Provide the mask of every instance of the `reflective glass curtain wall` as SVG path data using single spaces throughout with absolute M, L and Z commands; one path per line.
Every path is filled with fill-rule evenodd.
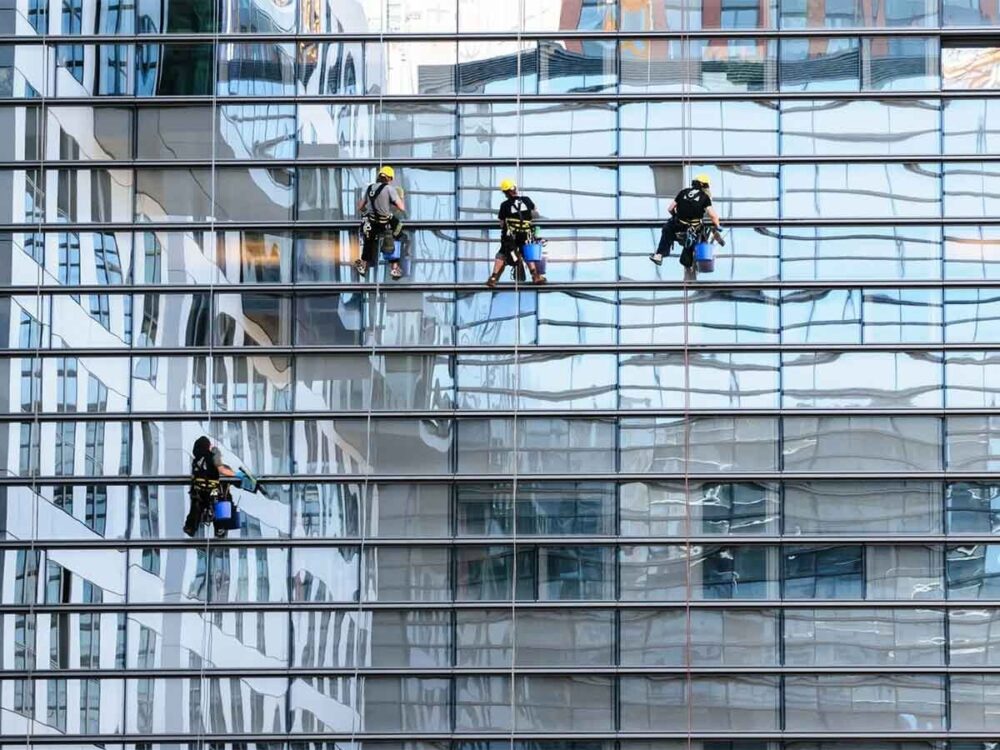
M 0 14 L 0 510 L 1 745 L 145 750 L 182 744 L 270 750 L 690 750 L 989 750 L 1000 733 L 1000 168 L 998 0 L 549 0 L 509 5 L 471 0 L 9 0 Z M 264 476 L 264 492 L 240 497 L 245 524 L 225 541 L 183 537 L 191 444 L 207 433 L 231 462 Z M 703 171 L 728 232 L 713 273 L 686 284 L 672 257 L 658 269 L 648 261 L 672 195 Z M 409 208 L 405 279 L 391 282 L 384 264 L 365 280 L 357 278 L 356 202 L 379 163 L 392 163 Z M 540 207 L 549 285 L 483 287 L 497 244 L 498 182 L 510 175 Z

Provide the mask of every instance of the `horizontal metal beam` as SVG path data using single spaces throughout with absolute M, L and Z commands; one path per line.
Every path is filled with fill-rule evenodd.
M 205 670 L 169 668 L 161 669 L 81 669 L 76 667 L 59 670 L 0 670 L 0 679 L 42 680 L 49 679 L 174 679 L 283 678 L 302 679 L 340 677 L 408 677 L 443 678 L 470 676 L 571 676 L 584 675 L 608 677 L 631 676 L 731 676 L 832 675 L 850 676 L 918 674 L 923 675 L 1000 675 L 1000 667 L 906 666 L 869 666 L 847 667 L 836 666 L 794 667 L 771 666 L 751 667 L 652 667 L 638 666 L 538 667 L 517 665 L 513 667 L 432 667 L 428 668 L 322 667 L 233 668 L 208 666 Z
M 996 407 L 974 408 L 863 408 L 841 407 L 830 408 L 718 409 L 594 409 L 584 406 L 576 409 L 535 409 L 530 407 L 503 409 L 446 409 L 405 411 L 393 410 L 338 410 L 293 412 L 281 411 L 210 412 L 206 411 L 106 412 L 33 412 L 0 414 L 0 424 L 33 422 L 46 423 L 133 422 L 137 424 L 150 421 L 174 422 L 178 421 L 335 420 L 340 419 L 371 420 L 430 420 L 479 421 L 487 419 L 584 419 L 616 420 L 621 419 L 745 418 L 756 417 L 780 418 L 799 417 L 927 417 L 998 416 Z M 618 385 L 608 385 L 609 389 L 620 389 Z M 500 366 L 494 362 L 490 366 Z
M 132 34 L 54 34 L 31 36 L 23 34 L 0 34 L 0 43 L 59 45 L 89 43 L 143 43 L 153 45 L 194 42 L 227 44 L 238 43 L 351 42 L 462 41 L 551 41 L 555 43 L 572 40 L 589 40 L 607 42 L 616 40 L 673 39 L 734 39 L 880 37 L 927 37 L 958 41 L 970 45 L 984 45 L 997 38 L 996 31 L 986 26 L 930 26 L 888 26 L 879 28 L 867 27 L 777 28 L 616 30 L 558 29 L 549 30 L 461 31 L 456 29 L 424 32 L 382 31 L 362 31 L 266 33 L 225 31 L 202 33 Z
M 844 165 L 848 164 L 975 163 L 995 164 L 1000 172 L 1000 162 L 990 161 L 996 156 L 978 153 L 946 155 L 936 152 L 932 154 L 801 155 L 745 156 L 718 155 L 662 157 L 609 155 L 585 157 L 563 156 L 541 157 L 521 157 L 520 166 L 594 166 L 608 168 L 620 166 L 687 166 L 693 163 L 726 166 L 758 165 L 769 166 L 827 164 Z M 66 160 L 58 159 L 21 159 L 0 161 L 0 168 L 11 169 L 41 168 L 59 171 L 96 168 L 129 169 L 210 169 L 213 165 L 218 169 L 235 168 L 270 169 L 317 168 L 325 167 L 374 169 L 379 161 L 375 157 L 363 158 L 322 158 L 272 159 L 181 159 L 171 160 L 149 159 Z M 479 168 L 493 166 L 514 167 L 516 159 L 496 157 L 453 157 L 435 158 L 393 157 L 393 166 L 435 169 Z M 464 189 L 475 190 L 474 185 Z
M 493 346 L 474 345 L 464 346 L 376 346 L 358 344 L 354 346 L 312 346 L 210 347 L 205 346 L 148 348 L 68 347 L 62 348 L 0 349 L 0 357 L 102 357 L 213 356 L 221 358 L 229 356 L 263 357 L 289 355 L 354 355 L 369 356 L 389 354 L 429 355 L 483 355 L 514 356 L 515 345 Z M 688 348 L 681 344 L 569 345 L 519 345 L 516 352 L 524 359 L 537 355 L 563 355 L 597 353 L 646 354 L 675 353 L 735 353 L 739 352 L 776 353 L 915 352 L 938 354 L 950 352 L 987 352 L 1000 350 L 1000 340 L 989 343 L 937 344 L 848 344 L 844 345 L 752 344 L 691 344 Z M 227 412 L 213 411 L 215 417 L 225 416 Z M 239 412 L 232 412 L 232 418 L 240 418 Z
M 270 612 L 289 613 L 307 611 L 325 612 L 408 611 L 432 611 L 510 609 L 557 610 L 687 610 L 815 610 L 858 609 L 884 611 L 899 610 L 980 610 L 1000 608 L 1000 599 L 968 600 L 736 600 L 696 600 L 656 601 L 600 600 L 554 601 L 512 600 L 508 598 L 499 600 L 424 602 L 397 601 L 393 602 L 316 602 L 306 601 L 284 602 L 177 602 L 69 604 L 0 604 L 0 614 L 110 613 L 140 613 L 149 614 L 185 612 L 198 614 L 234 612 Z
M 1000 472 L 996 471 L 843 472 L 755 472 L 733 471 L 715 473 L 693 472 L 657 472 L 629 473 L 601 472 L 564 474 L 548 473 L 518 473 L 517 480 L 521 483 L 554 481 L 563 482 L 593 481 L 626 482 L 703 482 L 726 483 L 775 481 L 919 481 L 935 480 L 957 482 L 1000 483 Z M 265 484 L 306 484 L 329 483 L 365 484 L 450 484 L 455 482 L 474 483 L 511 483 L 514 479 L 513 473 L 500 474 L 464 473 L 449 472 L 438 475 L 353 474 L 262 475 L 259 480 Z M 82 486 L 169 485 L 190 483 L 190 475 L 134 475 L 129 477 L 107 476 L 14 476 L 9 474 L 0 477 L 0 486 L 55 486 L 78 485 Z
M 174 231 L 180 233 L 199 231 L 236 231 L 297 230 L 302 231 L 357 230 L 360 219 L 325 220 L 297 220 L 259 222 L 245 221 L 203 221 L 69 223 L 47 222 L 0 224 L 0 231 L 17 233 L 94 231 L 107 232 L 127 231 L 131 232 Z M 950 217 L 892 218 L 888 217 L 802 218 L 723 218 L 723 228 L 747 227 L 763 231 L 784 227 L 813 228 L 831 227 L 858 229 L 865 227 L 949 227 L 953 226 L 1000 227 L 1000 214 L 974 217 Z M 666 217 L 654 216 L 643 219 L 539 219 L 538 224 L 544 229 L 605 229 L 662 227 Z M 498 225 L 495 219 L 480 220 L 407 220 L 406 229 L 469 230 L 496 230 Z M 996 164 L 1000 175 L 1000 162 Z
M 992 99 L 1000 96 L 997 89 L 935 90 L 921 91 L 866 90 L 862 91 L 715 91 L 679 90 L 667 92 L 579 92 L 563 94 L 492 94 L 477 93 L 381 95 L 376 93 L 349 95 L 276 94 L 260 95 L 173 95 L 139 96 L 131 95 L 109 96 L 64 96 L 44 98 L 0 97 L 0 106 L 31 106 L 36 107 L 85 106 L 97 108 L 129 106 L 152 108 L 198 105 L 273 104 L 302 104 L 359 105 L 430 104 L 497 103 L 509 104 L 552 103 L 560 102 L 583 105 L 599 103 L 714 101 L 857 100 L 880 101 L 901 101 L 952 99 Z
M 937 546 L 999 545 L 1000 537 L 986 534 L 929 534 L 922 536 L 879 534 L 816 534 L 775 536 L 725 535 L 628 536 L 624 535 L 556 536 L 503 535 L 487 536 L 398 538 L 345 536 L 341 537 L 229 537 L 222 539 L 211 539 L 211 547 L 220 549 L 273 548 L 279 549 L 314 548 L 333 549 L 395 547 L 516 547 L 523 549 L 550 547 L 687 546 L 691 545 L 715 547 L 750 546 L 802 547 L 807 545 L 829 547 L 853 545 L 900 546 Z M 74 549 L 126 550 L 155 548 L 205 550 L 207 538 L 95 538 L 49 538 L 19 539 L 11 536 L 0 540 L 0 549 Z M 922 601 L 929 604 L 937 600 L 929 598 Z

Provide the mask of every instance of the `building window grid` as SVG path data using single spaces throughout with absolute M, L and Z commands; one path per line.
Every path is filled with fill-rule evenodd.
M 61 720 L 63 727 L 65 724 L 65 694 L 62 700 L 61 715 L 60 712 L 60 703 L 58 697 L 58 688 L 56 691 L 56 697 L 53 702 L 51 688 L 50 686 L 50 697 L 48 705 L 50 723 L 55 722 L 54 726 L 58 726 Z M 256 722 L 254 722 L 255 727 L 253 731 L 260 731 Z M 221 693 L 219 696 L 220 706 L 221 709 Z M 55 704 L 56 708 L 53 714 L 53 704 Z M 222 711 L 220 709 L 219 716 L 222 716 Z M 260 558 L 255 558 L 259 564 Z M 887 30 L 887 34 L 892 33 Z M 891 541 L 891 536 L 887 541 Z M 817 671 L 821 672 L 821 669 L 817 669 Z M 199 696 L 199 706 L 200 704 L 200 694 Z M 253 704 L 256 705 L 256 699 Z M 818 347 L 816 348 L 822 349 L 822 347 Z M 235 703 L 234 708 L 235 710 Z M 903 284 L 900 285 L 903 286 Z M 80 709 L 83 710 L 83 708 Z

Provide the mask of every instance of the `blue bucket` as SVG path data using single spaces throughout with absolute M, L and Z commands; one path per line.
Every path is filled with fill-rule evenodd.
M 699 271 L 708 273 L 714 271 L 714 261 L 711 244 L 707 242 L 700 242 L 695 245 L 694 252 L 695 259 Z
M 542 247 L 540 243 L 534 242 L 525 244 L 523 248 L 523 256 L 525 261 L 530 262 L 539 262 L 542 258 Z
M 234 506 L 231 500 L 225 499 L 217 500 L 214 505 L 214 517 L 216 521 L 227 521 L 231 520 L 234 512 Z
M 385 260 L 392 261 L 400 261 L 402 244 L 399 240 L 395 240 L 393 244 L 393 248 L 391 252 L 388 252 L 383 246 L 382 255 Z

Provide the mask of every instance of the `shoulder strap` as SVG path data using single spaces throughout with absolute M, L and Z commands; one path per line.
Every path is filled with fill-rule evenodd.
M 373 185 L 369 185 L 367 191 L 367 203 L 370 208 L 374 209 L 374 202 L 385 188 L 387 183 L 379 183 L 377 187 L 374 191 L 372 189 Z

